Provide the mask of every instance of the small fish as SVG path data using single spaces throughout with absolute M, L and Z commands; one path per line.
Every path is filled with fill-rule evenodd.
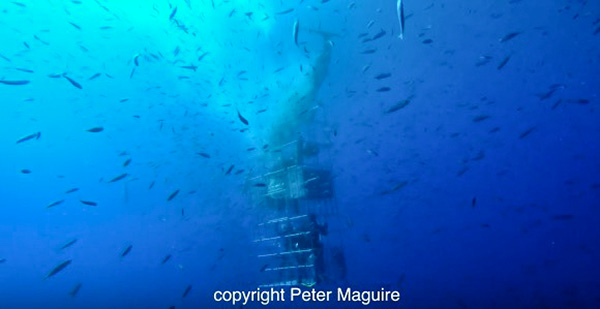
M 72 22 L 69 22 L 69 24 L 70 24 L 74 27 L 79 30 L 81 30 L 81 27 L 78 25 Z
M 548 91 L 548 92 L 536 95 L 541 99 L 539 100 L 544 100 L 548 99 L 556 92 L 558 88 L 553 88 Z
M 179 189 L 176 190 L 170 194 L 168 198 L 167 197 L 167 201 L 171 201 L 179 192 Z
M 375 79 L 379 80 L 391 77 L 391 73 L 382 73 L 375 76 Z
M 135 66 L 139 66 L 139 59 L 140 55 L 139 54 L 135 54 L 133 58 Z
M 508 62 L 510 60 L 511 56 L 507 56 L 498 66 L 497 69 L 499 70 L 503 68 Z
M 6 259 L 5 258 L 1 258 L 0 260 L 0 264 L 2 264 L 6 262 Z
M 246 124 L 244 125 L 249 125 L 249 122 L 240 114 L 239 110 L 236 110 L 237 112 L 238 117 L 242 123 Z
M 58 205 L 64 202 L 64 198 L 63 200 L 56 201 L 48 205 L 46 208 L 50 208 Z
M 262 266 L 260 270 L 260 272 L 264 272 L 268 267 L 270 265 L 266 264 Z
M 130 252 L 132 248 L 132 245 L 129 245 L 121 254 L 121 258 L 122 258 L 128 255 Z
M 25 85 L 31 82 L 27 80 L 0 80 L 0 84 L 11 85 Z
M 122 174 L 118 176 L 117 176 L 109 181 L 109 183 L 113 183 L 123 179 L 128 176 L 128 173 L 124 173 Z
M 100 74 L 102 73 L 97 73 L 93 75 L 89 78 L 88 79 L 88 80 L 92 80 L 97 78 L 102 75 Z
M 200 61 L 206 56 L 210 53 L 208 52 L 203 53 L 200 57 L 199 55 L 198 61 Z
M 83 89 L 82 88 L 81 84 L 80 84 L 66 75 L 66 74 L 65 72 L 62 76 L 66 79 L 75 87 L 79 89 Z
M 132 159 L 130 158 L 128 159 L 123 163 L 123 167 L 125 167 L 129 165 L 131 163 Z
M 36 35 L 34 35 L 33 38 L 39 41 L 43 44 L 45 45 L 49 45 L 51 44 L 41 39 Z M 30 72 L 33 73 L 33 72 L 34 71 Z
M 71 297 L 75 297 L 79 291 L 82 286 L 82 283 L 77 283 L 69 293 L 69 294 Z
M 71 264 L 71 260 L 67 260 L 58 265 L 53 269 L 49 272 L 49 274 L 43 279 L 47 279 L 55 275 L 64 269 L 70 264 Z
M 78 240 L 78 238 L 77 240 L 76 238 L 68 242 L 62 246 L 61 247 L 60 249 L 62 250 L 67 248 L 75 244 Z
M 371 149 L 367 149 L 366 152 L 371 155 L 378 157 L 379 155 L 379 153 Z
M 401 181 L 399 182 L 391 188 L 383 191 L 383 192 L 380 193 L 380 195 L 385 195 L 390 194 L 399 190 L 409 184 L 409 182 L 407 181 Z
M 85 205 L 92 206 L 97 206 L 97 203 L 92 201 L 90 201 L 80 200 L 81 203 Z
M 481 151 L 475 156 L 470 160 L 474 161 L 478 161 L 483 159 L 484 157 L 485 159 L 485 153 L 483 150 Z
M 94 133 L 102 132 L 104 130 L 103 127 L 94 127 L 85 131 L 89 132 Z
M 476 197 L 473 197 L 471 202 L 471 206 L 474 207 L 476 206 L 476 201 L 477 203 Z
M 20 68 L 16 68 L 16 70 L 17 70 L 28 73 L 34 73 L 34 71 L 29 69 Z
M 152 189 L 153 185 L 154 187 L 155 181 L 152 181 L 149 186 L 148 189 Z
M 195 72 L 196 72 L 198 67 L 194 65 L 188 65 L 184 66 L 180 66 L 181 68 L 193 70 Z
M 512 32 L 499 39 L 499 42 L 503 43 L 508 41 L 514 38 L 520 34 L 522 33 L 520 32 Z
M 366 49 L 368 50 L 364 50 L 360 53 L 363 54 L 372 54 L 376 52 L 376 49 Z
M 589 104 L 590 102 L 590 100 L 586 99 L 578 99 L 576 100 L 570 100 L 568 101 L 572 103 L 583 104 Z
M 404 12 L 403 1 L 401 0 L 397 0 L 397 15 L 399 23 L 400 28 L 400 32 L 399 33 L 398 38 L 403 39 L 405 24 L 405 19 Z
M 205 158 L 210 158 L 212 157 L 208 154 L 203 152 L 201 152 L 197 153 L 197 154 Z
M 524 138 L 534 131 L 535 127 L 532 127 L 522 132 L 519 136 L 520 139 L 523 139 Z
M 256 187 L 265 187 L 268 186 L 264 183 L 257 183 L 253 186 Z
M 233 166 L 232 164 L 226 172 L 225 175 L 229 175 L 233 169 L 234 168 L 234 164 Z
M 391 90 L 391 88 L 389 87 L 381 87 L 376 90 L 378 92 L 387 92 Z
M 298 46 L 298 40 L 299 26 L 299 22 L 297 19 L 294 21 L 293 28 L 293 39 L 296 46 Z
M 553 110 L 557 108 L 562 102 L 562 99 L 558 99 L 555 103 L 554 105 L 553 103 L 552 110 Z
M 185 298 L 189 293 L 192 287 L 192 285 L 191 285 L 187 286 L 187 287 L 182 295 L 182 298 Z
M 426 39 L 421 42 L 424 44 L 430 44 L 434 41 L 431 39 Z
M 22 168 L 21 173 L 26 174 L 30 174 L 31 172 L 31 171 L 27 169 L 23 169 Z
M 34 138 L 39 139 L 41 135 L 41 132 L 38 132 L 27 136 L 20 139 L 16 142 L 17 144 L 20 143 L 24 142 L 28 140 L 30 140 Z
M 488 119 L 492 116 L 486 115 L 480 115 L 478 116 L 477 116 L 473 118 L 473 122 L 480 122 L 484 120 Z
M 290 13 L 294 11 L 294 8 L 291 8 L 289 9 L 275 13 L 278 15 L 282 15 Z
M 177 12 L 177 7 L 175 7 L 169 17 L 169 21 L 170 19 L 171 21 Z
M 382 29 L 381 30 L 381 31 L 374 35 L 371 39 L 371 41 L 377 40 L 378 39 L 384 36 L 385 34 L 386 36 L 386 31 Z
M 173 255 L 169 254 L 165 256 L 161 262 L 161 264 L 165 264 L 168 260 L 169 261 L 172 256 Z
M 78 188 L 73 188 L 65 192 L 67 194 L 75 192 L 79 190 Z

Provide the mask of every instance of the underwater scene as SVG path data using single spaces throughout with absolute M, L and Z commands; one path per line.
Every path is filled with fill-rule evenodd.
M 0 9 L 0 309 L 29 308 L 600 308 L 600 1 L 463 0 L 1 0 Z

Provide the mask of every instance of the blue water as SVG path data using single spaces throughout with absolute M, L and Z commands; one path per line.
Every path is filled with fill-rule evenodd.
M 212 300 L 215 289 L 252 290 L 264 282 L 255 242 L 258 204 L 248 188 L 249 179 L 267 170 L 277 154 L 272 147 L 301 135 L 319 142 L 319 160 L 331 171 L 337 209 L 327 244 L 334 244 L 346 261 L 341 275 L 315 288 L 397 289 L 403 297 L 399 303 L 373 304 L 374 308 L 600 308 L 600 220 L 600 118 L 598 112 L 600 81 L 600 4 L 596 1 L 543 1 L 521 0 L 483 1 L 403 1 L 405 24 L 402 40 L 395 1 L 301 0 L 280 1 L 218 0 L 147 1 L 141 0 L 4 0 L 0 8 L 0 308 L 234 308 Z M 320 303 L 329 308 L 361 308 L 360 303 Z M 270 307 L 316 307 L 317 303 L 280 303 Z

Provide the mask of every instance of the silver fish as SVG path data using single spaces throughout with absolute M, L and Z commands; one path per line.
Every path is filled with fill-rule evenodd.
M 404 11 L 403 4 L 402 0 L 397 0 L 397 15 L 400 27 L 400 32 L 398 36 L 398 38 L 403 39 L 403 38 L 405 23 Z
M 299 21 L 296 19 L 293 26 L 293 36 L 294 42 L 297 46 L 298 44 L 298 39 L 299 25 Z

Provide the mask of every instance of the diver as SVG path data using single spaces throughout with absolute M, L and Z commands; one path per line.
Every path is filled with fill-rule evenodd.
M 303 235 L 302 235 L 297 238 L 294 245 L 296 250 L 300 250 L 311 249 L 310 253 L 306 256 L 302 255 L 297 255 L 297 260 L 300 265 L 309 264 L 313 264 L 314 274 L 311 276 L 315 283 L 320 283 L 324 281 L 325 264 L 323 254 L 323 244 L 321 240 L 321 236 L 326 236 L 328 232 L 328 227 L 327 223 L 320 225 L 317 221 L 315 214 L 309 214 L 307 222 L 303 226 L 302 230 L 308 233 Z

